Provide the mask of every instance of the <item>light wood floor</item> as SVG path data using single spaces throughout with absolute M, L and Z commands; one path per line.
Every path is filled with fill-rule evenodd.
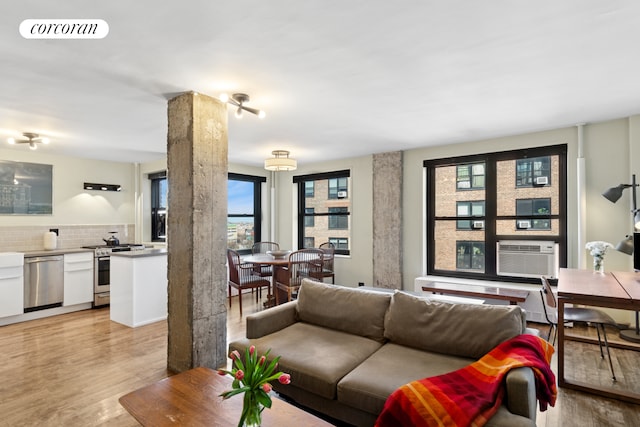
M 167 325 L 163 322 L 132 329 L 110 321 L 108 308 L 79 312 L 7 326 L 0 327 L 0 426 L 14 427 L 23 426 L 98 426 L 131 427 L 138 425 L 117 402 L 121 395 L 166 377 Z M 556 407 L 538 415 L 538 427 L 567 427 L 640 426 L 640 406 L 597 397 L 589 394 L 560 389 Z M 636 380 L 640 374 L 640 353 L 614 349 L 615 367 L 624 376 Z M 240 318 L 236 301 L 228 316 L 228 336 L 230 340 L 244 336 L 244 321 Z M 579 371 L 589 377 L 607 375 L 609 365 L 587 363 L 588 368 Z M 593 346 L 574 343 L 571 353 L 589 360 L 593 354 Z M 243 298 L 244 315 L 257 311 L 260 307 L 249 294 Z

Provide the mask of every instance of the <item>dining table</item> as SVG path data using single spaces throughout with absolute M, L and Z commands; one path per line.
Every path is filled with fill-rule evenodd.
M 273 255 L 260 253 L 247 256 L 242 259 L 243 262 L 262 266 L 271 266 L 273 269 L 271 279 L 271 285 L 268 290 L 267 300 L 263 304 L 264 308 L 269 308 L 275 306 L 275 295 L 274 293 L 276 289 L 275 285 L 276 275 L 276 270 L 287 266 L 289 262 L 288 252 L 285 256 L 279 257 L 274 257 Z
M 613 308 L 634 311 L 640 310 L 640 273 L 634 272 L 609 272 L 603 273 L 577 269 L 561 268 L 559 272 L 557 289 L 558 299 L 558 343 L 557 351 L 558 357 L 558 386 L 586 392 L 637 404 L 640 404 L 640 393 L 626 388 L 614 381 L 608 385 L 604 385 L 586 381 L 588 379 L 567 378 L 565 366 L 566 344 L 570 340 L 598 344 L 591 338 L 580 338 L 565 334 L 564 321 L 564 307 L 568 304 Z M 616 343 L 609 342 L 610 347 L 638 351 L 637 347 Z

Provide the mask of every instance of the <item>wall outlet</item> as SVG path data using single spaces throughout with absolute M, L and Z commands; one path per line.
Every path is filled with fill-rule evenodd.
M 365 285 L 364 282 L 358 282 L 358 286 L 361 287 Z
M 59 229 L 57 228 L 50 228 L 49 231 L 51 232 L 53 232 L 57 235 L 55 236 L 59 236 Z

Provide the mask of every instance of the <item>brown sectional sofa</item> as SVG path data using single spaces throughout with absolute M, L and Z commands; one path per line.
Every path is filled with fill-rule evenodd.
M 358 426 L 373 426 L 388 396 L 400 386 L 411 381 L 452 371 L 463 367 L 484 355 L 501 342 L 525 332 L 526 322 L 524 310 L 517 306 L 503 306 L 456 304 L 435 301 L 398 291 L 394 293 L 377 292 L 320 283 L 304 279 L 297 300 L 246 317 L 248 338 L 229 343 L 230 350 L 242 351 L 253 343 L 261 354 L 270 349 L 273 357 L 280 355 L 280 369 L 291 374 L 291 385 L 272 384 L 276 391 L 294 401 L 339 420 Z M 499 411 L 489 422 L 487 426 L 535 426 L 536 408 L 534 373 L 528 368 L 518 368 L 508 373 L 506 399 Z

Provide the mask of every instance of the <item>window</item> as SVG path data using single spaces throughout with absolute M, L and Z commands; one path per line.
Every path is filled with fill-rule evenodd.
M 305 214 L 304 221 L 305 227 L 314 227 L 315 223 L 315 218 L 313 214 L 315 213 L 315 208 L 305 208 Z M 308 246 L 307 246 L 305 243 L 305 247 L 310 247 Z
M 305 237 L 304 240 L 304 248 L 314 248 L 315 246 L 315 238 L 313 237 Z
M 347 188 L 347 177 L 342 177 L 338 178 L 329 179 L 329 192 L 328 199 L 342 199 L 348 197 Z
M 519 229 L 547 230 L 551 229 L 551 219 L 535 218 L 530 218 L 533 216 L 546 216 L 551 214 L 551 198 L 540 198 L 538 199 L 516 199 L 516 215 L 519 217 L 524 217 L 516 220 L 516 228 Z M 523 225 L 528 225 L 528 227 L 523 227 Z
M 534 283 L 534 278 L 497 275 L 497 242 L 507 240 L 540 240 L 557 242 L 559 246 L 559 266 L 567 266 L 567 235 L 566 144 L 528 149 L 425 161 L 427 197 L 426 240 L 427 244 L 426 273 L 443 276 Z M 538 183 L 534 182 L 539 177 L 545 177 Z M 530 185 L 517 185 L 527 181 Z
M 228 248 L 236 250 L 241 253 L 250 253 L 252 247 L 255 242 L 261 241 L 261 183 L 266 181 L 265 177 L 229 173 L 228 178 L 228 219 L 227 224 L 228 234 L 227 238 L 228 242 Z
M 462 201 L 460 202 L 456 202 L 457 217 L 484 217 L 485 204 L 484 201 Z M 483 220 L 457 220 L 457 229 L 483 229 Z
M 456 270 L 467 270 L 484 271 L 485 265 L 485 246 L 484 242 L 464 241 L 458 241 L 456 244 Z
M 266 177 L 228 173 L 228 210 L 227 233 L 228 247 L 243 253 L 250 253 L 253 243 L 261 240 L 261 183 L 266 182 Z M 166 241 L 166 221 L 168 209 L 168 183 L 165 171 L 148 175 L 151 182 L 151 215 L 152 241 Z
M 329 207 L 328 209 L 330 214 L 329 219 L 329 229 L 348 229 L 348 216 L 344 215 L 335 215 L 338 214 L 348 214 L 348 207 Z
M 550 184 L 550 157 L 547 156 L 529 159 L 521 159 L 516 161 L 516 187 L 530 187 L 536 185 L 546 185 Z
M 348 250 L 349 246 L 348 245 L 348 239 L 346 238 L 329 237 L 328 241 L 333 244 L 336 250 Z
M 309 181 L 305 182 L 305 197 L 314 197 L 314 189 L 315 189 L 314 185 L 314 181 Z
M 348 255 L 350 251 L 349 247 L 350 229 L 350 218 L 351 201 L 349 196 L 350 170 L 339 171 L 297 176 L 293 176 L 293 182 L 298 184 L 298 247 L 313 247 L 308 244 L 315 244 L 319 245 L 332 239 L 336 239 L 341 244 L 336 246 L 336 254 Z M 312 196 L 310 189 L 314 189 Z
M 476 163 L 478 164 L 457 165 L 457 189 L 462 190 L 468 190 L 483 189 L 485 185 L 485 165 L 482 163 Z
M 166 242 L 168 202 L 168 184 L 166 176 L 166 171 L 148 175 L 151 181 L 151 240 L 154 242 Z

